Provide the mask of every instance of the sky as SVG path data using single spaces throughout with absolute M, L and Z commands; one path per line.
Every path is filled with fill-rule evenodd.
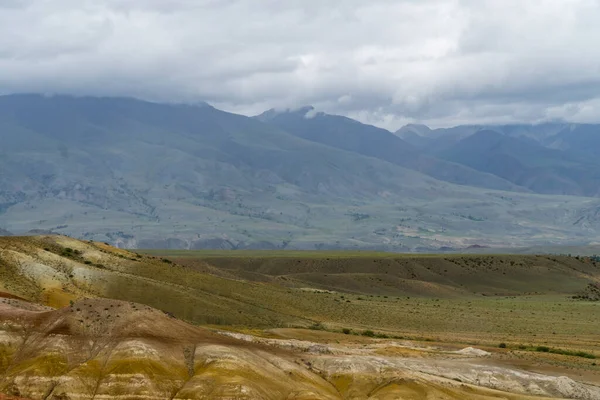
M 83 95 L 128 96 L 163 102 L 207 102 L 221 109 L 252 116 L 270 108 L 294 108 L 309 104 L 322 111 L 345 115 L 392 130 L 408 123 L 424 123 L 434 127 L 484 123 L 542 122 L 547 121 L 600 122 L 600 0 L 150 0 L 0 0 L 0 93 L 32 92 Z

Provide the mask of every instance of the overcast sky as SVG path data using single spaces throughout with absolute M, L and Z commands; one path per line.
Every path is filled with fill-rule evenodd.
M 393 130 L 410 121 L 438 126 L 490 122 L 535 122 L 558 119 L 580 122 L 600 122 L 600 0 L 153 0 L 0 0 L 0 93 L 31 92 L 132 96 L 161 101 L 206 101 L 222 109 L 252 115 L 272 107 L 283 108 L 312 104 L 319 110 L 346 115 Z

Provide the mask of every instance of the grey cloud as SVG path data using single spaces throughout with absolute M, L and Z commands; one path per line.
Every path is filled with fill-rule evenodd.
M 0 4 L 0 92 L 54 92 L 78 94 L 125 95 L 164 101 L 206 101 L 235 112 L 255 114 L 272 107 L 284 108 L 312 104 L 321 110 L 348 115 L 392 129 L 406 122 L 423 122 L 438 126 L 472 122 L 533 122 L 561 118 L 585 122 L 600 121 L 600 52 L 595 43 L 600 35 L 600 2 L 594 0 L 540 1 L 500 0 L 373 0 L 291 1 L 261 0 L 97 0 L 25 1 L 9 0 Z

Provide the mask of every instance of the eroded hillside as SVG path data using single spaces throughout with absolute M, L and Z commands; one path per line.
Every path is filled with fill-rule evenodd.
M 99 299 L 78 301 L 62 309 L 50 311 L 16 299 L 3 299 L 0 303 L 0 391 L 9 395 L 35 399 L 111 399 L 115 398 L 146 399 L 378 399 L 406 398 L 411 399 L 529 399 L 531 395 L 595 400 L 600 394 L 600 389 L 565 377 L 558 378 L 493 366 L 487 359 L 489 353 L 472 349 L 457 352 L 433 348 L 414 348 L 407 344 L 376 341 L 360 345 L 326 345 L 301 341 L 255 339 L 249 336 L 222 333 L 192 326 L 146 306 L 133 303 Z
M 259 399 L 425 399 L 524 399 L 533 395 L 552 398 L 596 399 L 599 395 L 600 375 L 594 359 L 600 355 L 596 321 L 600 318 L 599 303 L 572 299 L 571 295 L 598 281 L 598 266 L 589 258 L 498 256 L 410 256 L 361 253 L 291 253 L 260 257 L 246 253 L 200 257 L 198 253 L 162 255 L 144 255 L 95 242 L 84 242 L 62 236 L 0 237 L 0 391 L 10 398 L 41 399 L 111 399 L 117 396 L 140 399 L 213 399 L 236 398 Z M 512 292 L 511 296 L 494 295 L 497 290 Z M 529 287 L 518 285 L 518 281 L 528 282 Z

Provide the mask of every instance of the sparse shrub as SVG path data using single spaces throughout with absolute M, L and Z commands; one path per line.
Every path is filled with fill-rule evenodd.
M 589 359 L 597 359 L 596 355 L 582 351 L 576 351 L 560 349 L 556 349 L 545 346 L 537 346 L 534 351 L 549 353 L 569 356 L 586 358 Z
M 506 343 L 500 343 L 499 346 L 499 348 L 506 349 L 504 348 L 508 348 L 507 347 Z
M 343 333 L 347 335 L 351 333 L 351 330 L 347 328 L 343 328 L 342 331 Z
M 315 330 L 325 330 L 325 326 L 320 322 L 314 322 L 310 327 L 310 329 Z
M 93 264 L 92 263 L 91 261 L 87 260 L 86 261 L 85 259 L 84 264 L 89 265 Z
M 362 336 L 371 337 L 375 337 L 375 333 L 371 330 L 366 330 L 362 332 Z

